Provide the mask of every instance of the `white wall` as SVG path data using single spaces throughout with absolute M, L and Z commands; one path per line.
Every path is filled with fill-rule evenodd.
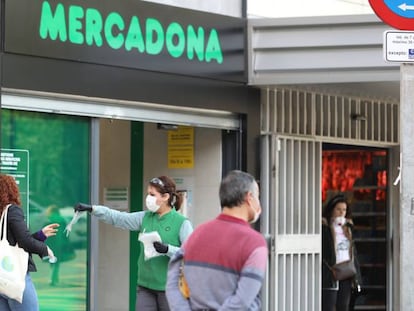
M 292 17 L 315 16 L 351 15 L 360 14 L 374 14 L 367 0 L 299 0 L 294 1 L 276 0 L 248 0 L 247 7 L 248 17 L 253 18 L 259 18 L 264 17 L 268 18 L 275 17 Z
M 179 7 L 197 10 L 202 11 L 231 16 L 238 17 L 242 16 L 242 0 L 151 0 L 146 0 L 144 1 L 152 2 Z
M 192 194 L 193 206 L 189 208 L 188 215 L 194 226 L 216 217 L 220 210 L 218 195 L 218 189 L 221 178 L 221 131 L 215 129 L 195 128 L 194 149 L 194 160 L 195 164 L 193 169 L 167 169 L 167 130 L 158 130 L 156 124 L 146 123 L 144 127 L 144 170 L 143 191 L 146 192 L 147 181 L 156 176 L 165 175 L 177 178 L 181 178 L 188 181 L 187 187 L 191 188 Z M 128 311 L 129 305 L 129 232 L 103 223 L 99 221 L 99 254 L 98 277 L 98 311 Z M 103 194 L 105 187 L 129 187 L 130 175 L 130 121 L 113 121 L 102 119 L 100 126 L 100 204 L 104 202 Z

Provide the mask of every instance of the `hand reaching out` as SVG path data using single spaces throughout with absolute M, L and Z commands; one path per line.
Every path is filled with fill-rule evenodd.
M 87 204 L 83 203 L 77 203 L 74 207 L 75 212 L 81 212 L 83 211 L 92 212 L 93 208 L 92 209 L 92 205 Z
M 57 228 L 60 226 L 58 223 L 53 223 L 48 225 L 41 229 L 43 233 L 46 237 L 55 236 L 58 230 Z

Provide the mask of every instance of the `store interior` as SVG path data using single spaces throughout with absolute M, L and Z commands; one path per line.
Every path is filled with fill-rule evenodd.
M 388 155 L 386 149 L 349 146 L 330 144 L 325 144 L 323 148 L 322 165 L 322 192 L 323 206 L 334 195 L 338 193 L 345 193 L 350 203 L 351 213 L 354 224 L 354 239 L 361 269 L 362 281 L 362 290 L 355 303 L 355 310 L 386 310 L 387 271 L 386 267 L 387 251 L 387 171 Z

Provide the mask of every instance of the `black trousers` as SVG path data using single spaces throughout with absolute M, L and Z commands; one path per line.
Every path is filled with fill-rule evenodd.
M 349 280 L 339 281 L 339 290 L 334 290 L 322 289 L 322 311 L 349 311 L 349 307 L 351 295 L 352 281 L 351 279 Z
M 165 291 L 158 291 L 149 289 L 144 287 L 138 286 L 137 290 L 136 311 L 170 311 L 166 296 Z

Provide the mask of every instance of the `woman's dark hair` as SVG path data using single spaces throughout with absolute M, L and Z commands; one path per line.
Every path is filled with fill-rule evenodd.
M 163 194 L 167 193 L 171 195 L 170 196 L 168 203 L 171 207 L 174 207 L 177 211 L 180 210 L 181 206 L 183 202 L 183 196 L 182 194 L 177 192 L 176 189 L 176 185 L 174 181 L 174 180 L 167 176 L 160 176 L 150 180 L 149 184 L 155 188 L 156 188 L 159 193 Z
M 345 217 L 350 219 L 352 215 L 350 206 L 346 197 L 344 194 L 337 194 L 328 201 L 323 211 L 322 216 L 329 221 L 331 219 L 333 211 L 335 207 L 338 203 L 344 203 L 347 205 L 347 209 Z

